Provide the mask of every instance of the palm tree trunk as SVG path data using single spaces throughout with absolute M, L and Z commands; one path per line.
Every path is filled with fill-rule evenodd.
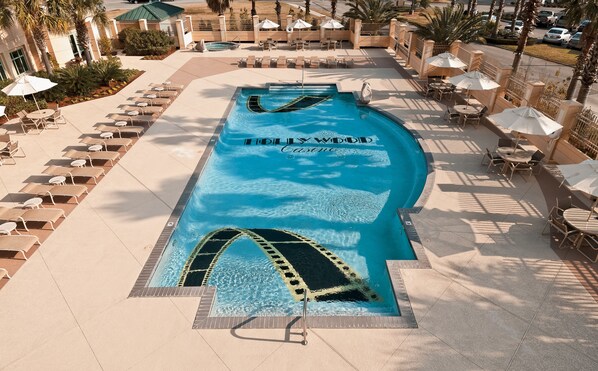
M 75 23 L 76 38 L 78 44 L 82 49 L 82 53 L 87 65 L 92 65 L 92 59 L 91 54 L 89 48 L 89 38 L 87 29 L 85 23 L 78 20 Z
M 305 17 L 309 16 L 310 14 L 310 0 L 305 0 Z
M 497 12 L 496 22 L 492 33 L 492 37 L 496 37 L 498 32 L 499 25 L 502 18 L 504 8 L 505 0 L 499 0 L 499 4 Z
M 511 32 L 515 32 L 515 24 L 520 12 L 520 8 L 522 0 L 517 0 L 515 3 L 515 5 L 513 13 L 513 17 L 510 28 L 511 30 Z M 532 2 L 533 4 L 534 0 L 527 0 L 529 1 L 525 4 Z
M 477 12 L 477 0 L 472 0 L 471 3 L 471 8 L 469 12 L 469 15 L 472 16 L 476 14 Z
M 335 19 L 336 16 L 337 0 L 331 0 L 331 18 L 334 19 Z
M 589 51 L 588 58 L 588 63 L 585 63 L 581 77 L 581 85 L 577 99 L 578 103 L 585 104 L 587 98 L 591 87 L 596 80 L 598 73 L 598 43 L 594 42 Z
M 541 1 L 542 0 L 528 0 L 525 4 L 525 18 L 520 37 L 519 36 L 518 45 L 515 54 L 514 60 L 512 66 L 512 74 L 515 75 L 519 67 L 522 55 L 526 45 L 530 33 L 534 24 L 535 20 Z M 513 23 L 514 26 L 514 20 Z
M 276 0 L 275 3 L 275 10 L 277 17 L 277 23 L 280 25 L 282 25 L 281 18 L 281 5 L 279 0 Z
M 41 55 L 42 62 L 48 74 L 51 75 L 53 72 L 53 67 L 49 59 L 48 54 L 46 50 L 45 34 L 43 29 L 40 25 L 32 30 L 32 35 L 36 46 L 38 50 Z
M 496 0 L 492 0 L 490 4 L 490 6 L 488 16 L 488 22 L 490 22 L 492 21 L 492 17 L 494 14 L 494 10 L 496 2 Z
M 593 37 L 582 35 L 582 39 L 583 43 L 582 53 L 578 55 L 575 67 L 574 66 L 573 72 L 567 91 L 565 100 L 569 100 L 572 99 L 576 89 L 578 81 L 582 74 L 584 66 L 585 65 L 589 55 L 589 52 L 593 45 L 598 42 L 598 35 Z

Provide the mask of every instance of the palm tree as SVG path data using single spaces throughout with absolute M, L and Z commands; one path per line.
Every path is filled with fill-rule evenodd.
M 541 4 L 541 0 L 528 0 L 524 5 L 524 9 L 522 13 L 524 17 L 524 21 L 520 37 L 519 36 L 518 45 L 515 54 L 514 60 L 512 66 L 512 73 L 516 74 L 520 64 L 522 54 L 527 43 L 528 38 L 533 28 L 538 11 Z M 513 26 L 515 22 L 513 19 Z
M 516 19 L 517 20 L 518 19 L 520 11 L 521 4 L 523 0 L 516 0 L 514 9 L 513 14 L 513 16 L 510 27 L 511 32 L 515 32 Z M 528 0 L 526 4 L 530 2 L 534 2 L 534 0 Z M 527 20 L 527 15 L 526 18 Z
M 82 49 L 83 55 L 88 65 L 91 65 L 92 59 L 89 47 L 89 36 L 85 21 L 87 17 L 91 17 L 96 24 L 102 25 L 106 25 L 108 21 L 104 7 L 103 0 L 66 0 L 63 6 L 67 15 L 72 23 L 74 25 L 77 37 L 77 43 Z
M 598 42 L 595 42 L 598 36 L 594 35 L 594 41 L 591 45 L 588 51 L 587 63 L 584 64 L 581 76 L 581 86 L 578 94 L 577 101 L 580 103 L 584 104 L 587 99 L 591 86 L 597 81 L 598 75 Z
M 310 14 L 310 0 L 305 0 L 305 17 L 309 16 Z
M 577 100 L 584 103 L 585 97 L 581 97 L 583 102 L 580 99 L 581 92 L 587 88 L 583 86 L 585 80 L 588 90 L 593 82 L 590 82 L 591 69 L 585 67 L 592 67 L 587 65 L 591 59 L 590 56 L 592 49 L 598 42 L 598 7 L 595 0 L 567 0 L 561 4 L 566 8 L 565 13 L 567 17 L 573 23 L 578 22 L 583 19 L 587 19 L 591 20 L 590 25 L 585 27 L 583 31 L 582 38 L 583 45 L 582 52 L 578 57 L 569 86 L 567 90 L 566 99 L 572 99 L 574 93 L 576 89 L 578 80 L 586 70 L 588 75 L 582 82 L 582 87 L 579 92 Z
M 337 0 L 331 0 L 331 18 L 334 19 L 335 19 L 336 15 Z
M 492 33 L 492 37 L 496 37 L 498 33 L 498 29 L 500 24 L 501 19 L 502 19 L 505 2 L 505 0 L 498 0 L 499 2 L 498 10 L 497 11 L 496 22 Z
M 356 19 L 359 19 L 366 23 L 371 23 L 378 24 L 387 23 L 396 16 L 397 12 L 395 5 L 391 2 L 387 0 L 347 0 L 346 3 L 349 7 L 349 10 L 343 14 L 343 16 Z
M 281 21 L 281 5 L 279 0 L 276 0 L 275 3 L 275 12 L 277 16 L 277 22 L 280 26 L 282 24 Z
M 14 23 L 14 20 L 10 6 L 11 1 L 9 0 L 0 0 L 0 29 L 4 30 L 8 30 Z
M 432 40 L 439 44 L 448 45 L 452 44 L 455 40 L 460 40 L 466 43 L 477 39 L 479 33 L 483 27 L 481 16 L 470 16 L 464 15 L 464 8 L 463 4 L 459 4 L 454 8 L 447 7 L 441 8 L 435 7 L 433 15 L 425 13 L 424 15 L 429 24 L 423 25 L 416 24 L 415 34 L 425 39 Z
M 46 50 L 46 30 L 50 32 L 61 34 L 67 32 L 69 28 L 69 23 L 67 19 L 62 16 L 62 11 L 58 9 L 59 3 L 46 4 L 45 0 L 16 0 L 12 2 L 14 12 L 14 17 L 26 33 L 32 37 L 37 48 L 41 56 L 42 61 L 48 74 L 52 74 L 53 68 Z
M 488 22 L 490 22 L 492 21 L 492 17 L 494 13 L 495 3 L 496 5 L 496 0 L 491 0 L 490 6 L 489 7 L 488 18 Z
M 233 0 L 206 0 L 208 7 L 213 13 L 217 13 L 220 17 L 220 15 L 224 15 L 224 11 L 228 8 L 230 7 L 230 2 Z M 253 2 L 252 5 L 253 7 Z

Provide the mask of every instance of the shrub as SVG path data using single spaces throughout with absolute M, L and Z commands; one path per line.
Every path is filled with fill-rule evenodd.
M 98 45 L 101 55 L 103 55 L 108 56 L 112 54 L 112 40 L 104 36 L 100 38 Z
M 134 28 L 126 28 L 121 31 L 120 31 L 118 35 L 118 39 L 120 43 L 126 45 L 130 37 L 141 32 L 141 30 Z
M 38 109 L 33 99 L 24 100 L 22 96 L 7 96 L 0 92 L 0 105 L 6 106 L 5 114 L 8 116 L 14 116 L 18 112 L 22 110 L 26 110 L 28 112 L 34 111 Z M 47 104 L 45 100 L 39 98 L 36 94 L 36 98 L 40 109 L 47 108 Z
M 104 86 L 109 86 L 110 81 L 127 81 L 128 77 L 124 70 L 120 67 L 122 66 L 120 59 L 116 57 L 108 57 L 110 58 L 93 62 L 91 66 L 89 67 L 97 79 L 98 83 Z
M 56 75 L 59 84 L 61 84 L 64 88 L 66 93 L 70 96 L 88 95 L 91 91 L 99 86 L 98 82 L 91 68 L 89 68 L 85 65 L 77 65 L 73 66 L 69 66 L 57 71 Z
M 174 41 L 163 31 L 152 30 L 148 31 L 143 31 L 136 33 L 130 35 L 125 43 L 125 52 L 129 55 L 159 55 L 166 54 L 174 44 Z
M 57 82 L 58 80 L 56 74 L 49 76 L 46 71 L 38 71 L 32 74 L 38 77 L 50 79 L 52 81 L 57 83 L 57 85 L 50 89 L 36 94 L 36 98 L 44 99 L 47 102 L 57 102 L 62 100 L 66 97 L 66 93 L 63 85 Z

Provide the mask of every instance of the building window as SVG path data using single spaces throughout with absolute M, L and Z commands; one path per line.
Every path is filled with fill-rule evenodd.
M 6 71 L 2 62 L 1 60 L 0 62 L 0 80 L 6 80 L 7 78 L 7 76 Z
M 70 36 L 69 34 L 70 43 L 74 57 L 76 58 L 81 57 L 81 52 L 76 40 L 75 35 L 71 34 Z
M 16 70 L 19 75 L 29 71 L 29 67 L 25 56 L 22 48 L 14 51 L 10 53 L 10 56 L 13 64 Z

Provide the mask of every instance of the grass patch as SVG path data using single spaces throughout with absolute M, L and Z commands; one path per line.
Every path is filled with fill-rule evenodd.
M 533 57 L 561 64 L 572 67 L 574 66 L 577 60 L 577 56 L 581 54 L 581 52 L 576 50 L 564 48 L 559 46 L 548 44 L 541 43 L 528 46 L 524 49 L 524 54 Z M 494 45 L 497 47 L 508 50 L 515 51 L 517 47 L 516 45 Z

